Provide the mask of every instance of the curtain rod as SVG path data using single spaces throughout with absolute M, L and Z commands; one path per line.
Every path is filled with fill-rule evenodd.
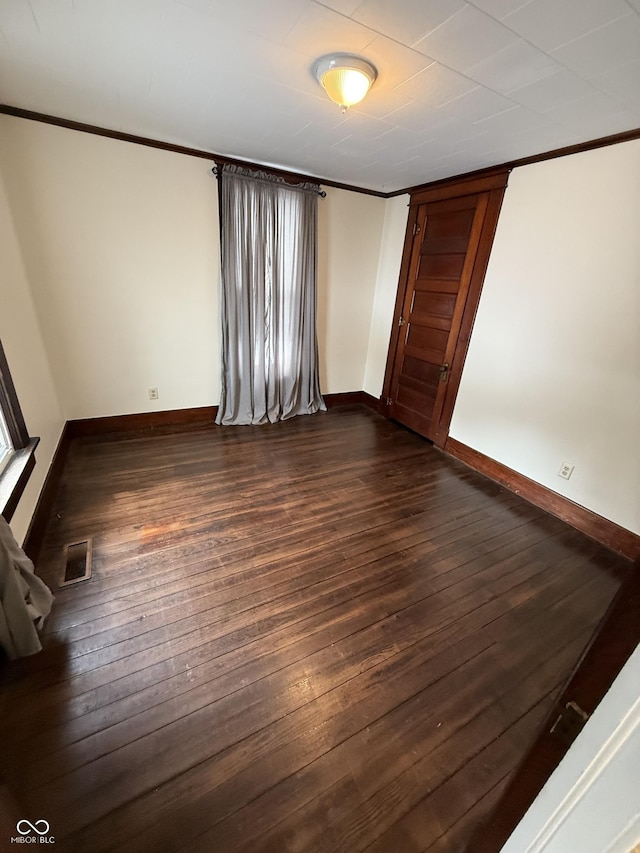
M 275 174 L 271 175 L 267 170 L 261 171 L 264 177 L 253 170 L 238 166 L 238 168 L 244 171 L 234 173 L 236 176 L 261 183 L 284 186 L 285 188 L 301 192 L 312 192 L 323 198 L 326 198 L 326 192 L 321 189 L 319 185 L 316 187 L 308 181 L 302 181 L 298 184 L 290 183 L 283 177 Z M 217 165 L 212 168 L 212 173 L 219 178 L 221 174 L 221 168 Z M 222 169 L 223 167 L 228 164 L 222 164 Z

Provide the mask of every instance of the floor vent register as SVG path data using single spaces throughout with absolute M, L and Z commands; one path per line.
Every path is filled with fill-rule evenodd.
M 65 556 L 63 570 L 60 577 L 59 586 L 64 587 L 91 579 L 91 539 L 75 543 L 66 545 L 65 550 Z

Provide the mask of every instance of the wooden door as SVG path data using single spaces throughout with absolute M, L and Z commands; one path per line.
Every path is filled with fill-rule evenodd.
M 508 174 L 504 172 L 490 178 L 458 183 L 413 195 L 399 288 L 383 398 L 390 416 L 441 446 L 446 440 L 460 377 Z

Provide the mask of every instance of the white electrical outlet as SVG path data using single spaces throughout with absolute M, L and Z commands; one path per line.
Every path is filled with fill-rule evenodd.
M 558 472 L 558 476 L 568 480 L 571 476 L 574 470 L 574 465 L 567 463 L 563 463 L 559 471 Z
M 153 387 L 148 389 L 149 399 L 153 400 L 157 400 L 159 397 L 158 387 Z

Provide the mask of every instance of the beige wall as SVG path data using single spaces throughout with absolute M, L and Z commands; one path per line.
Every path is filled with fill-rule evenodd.
M 452 437 L 624 527 L 640 533 L 640 456 L 637 449 L 640 432 L 640 199 L 640 142 L 635 141 L 516 169 L 510 177 L 451 426 Z M 569 481 L 556 475 L 563 462 L 576 465 Z
M 318 287 L 318 337 L 321 387 L 324 393 L 337 393 L 363 390 L 368 343 L 385 212 L 385 201 L 381 198 L 326 187 L 327 197 L 319 202 L 318 248 L 319 252 Z
M 29 279 L 64 416 L 68 419 L 207 405 L 216 403 L 219 391 L 218 362 L 218 296 L 217 189 L 210 162 L 18 119 L 3 118 L 0 154 L 4 161 L 9 194 Z M 148 387 L 159 387 L 159 401 L 149 401 Z
M 219 243 L 216 181 L 208 161 L 9 117 L 1 117 L 0 154 L 8 177 L 7 186 L 45 343 L 65 418 L 69 419 L 217 404 L 220 386 L 219 325 Z M 359 390 L 363 387 L 372 310 L 386 202 L 375 197 L 329 188 L 326 199 L 319 201 L 319 271 L 318 330 L 322 389 L 326 393 Z M 148 387 L 159 387 L 158 402 L 148 400 Z
M 36 453 L 36 466 L 12 520 L 11 527 L 18 542 L 23 540 L 58 441 L 64 422 L 54 387 L 27 279 L 1 172 L 0 173 L 0 335 L 27 426 L 32 436 L 39 436 L 41 440 Z

